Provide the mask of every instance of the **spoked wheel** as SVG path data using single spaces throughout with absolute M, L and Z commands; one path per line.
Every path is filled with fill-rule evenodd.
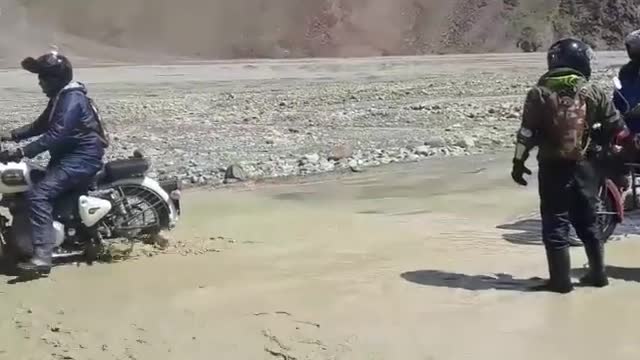
M 131 240 L 151 238 L 158 234 L 164 223 L 168 218 L 169 210 L 166 204 L 162 198 L 153 192 L 143 187 L 134 185 L 127 185 L 116 188 L 119 194 L 119 200 L 115 203 L 113 212 L 114 216 L 110 219 L 115 233 L 119 236 Z
M 603 242 L 606 243 L 613 234 L 618 223 L 617 214 L 615 203 L 615 200 L 611 194 L 607 190 L 605 186 L 602 186 L 599 192 L 597 209 L 598 217 L 598 224 L 601 231 Z

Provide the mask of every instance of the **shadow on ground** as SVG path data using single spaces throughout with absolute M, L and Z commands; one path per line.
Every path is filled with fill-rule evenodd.
M 534 287 L 544 284 L 544 279 L 536 277 L 527 279 L 521 279 L 515 278 L 511 275 L 503 273 L 498 273 L 493 276 L 483 275 L 470 275 L 437 270 L 420 270 L 402 273 L 401 277 L 407 281 L 422 285 L 436 287 L 443 287 L 455 289 L 461 289 L 473 291 L 492 290 L 531 292 L 536 291 Z M 635 282 L 640 283 L 640 268 L 631 268 L 615 266 L 607 266 L 607 275 L 612 279 Z M 571 269 L 573 279 L 578 279 L 587 273 L 587 267 Z M 575 286 L 580 287 L 580 285 L 574 280 Z
M 525 292 L 532 291 L 532 287 L 543 284 L 543 279 L 539 278 L 519 279 L 515 278 L 511 275 L 502 273 L 495 274 L 495 276 L 479 275 L 470 275 L 437 270 L 420 270 L 402 273 L 401 277 L 410 282 L 428 286 L 454 288 L 476 291 L 481 290 L 491 290 L 520 291 Z
M 619 280 L 636 282 L 640 283 L 640 268 L 631 268 L 615 266 L 607 266 L 606 268 L 607 274 L 611 279 L 615 279 Z M 572 270 L 572 276 L 578 278 L 582 276 L 587 272 L 587 268 L 577 268 Z
M 528 218 L 507 224 L 497 225 L 497 229 L 513 231 L 502 235 L 503 239 L 511 243 L 519 245 L 543 245 L 541 237 L 541 219 Z M 582 246 L 582 244 L 575 234 L 574 230 L 572 228 L 570 236 L 570 244 L 573 246 Z

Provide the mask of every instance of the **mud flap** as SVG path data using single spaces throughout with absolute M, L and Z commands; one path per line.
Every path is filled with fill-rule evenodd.
M 159 182 L 160 187 L 168 193 L 170 198 L 176 209 L 177 214 L 179 215 L 181 214 L 180 193 L 181 188 L 179 180 L 166 180 Z

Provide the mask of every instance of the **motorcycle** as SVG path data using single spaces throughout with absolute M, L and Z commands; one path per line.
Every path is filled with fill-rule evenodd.
M 171 230 L 177 225 L 181 211 L 179 182 L 174 180 L 159 182 L 147 176 L 150 164 L 140 151 L 134 151 L 133 156 L 108 162 L 96 175 L 91 182 L 61 195 L 54 205 L 54 221 L 53 225 L 55 238 L 54 260 L 82 256 L 90 263 L 98 259 L 101 250 L 106 242 L 119 239 L 125 239 L 133 242 L 156 236 L 163 230 Z M 11 219 L 0 213 L 0 256 L 17 261 L 30 257 L 33 250 L 31 239 L 31 227 L 26 199 L 26 191 L 45 176 L 45 169 L 34 162 L 24 160 L 19 162 L 0 163 L 0 208 L 8 209 Z
M 624 220 L 625 212 L 625 194 L 629 188 L 626 185 L 616 184 L 611 177 L 606 177 L 600 187 L 598 196 L 599 202 L 598 207 L 599 223 L 605 243 L 610 238 L 615 230 L 616 226 Z M 632 194 L 632 202 L 630 210 L 635 210 L 639 208 L 637 192 L 637 179 L 640 174 L 640 164 L 636 163 L 625 163 L 624 165 L 630 175 L 630 186 Z M 614 90 L 617 94 L 626 104 L 626 111 L 622 112 L 622 116 L 626 116 L 630 112 L 631 108 L 628 102 L 621 92 L 622 85 L 618 77 L 613 77 Z M 614 158 L 609 155 L 609 159 Z
M 613 234 L 618 224 L 622 223 L 625 214 L 623 192 L 624 194 L 625 189 L 615 183 L 612 179 L 605 177 L 598 191 L 598 202 L 597 206 L 598 222 L 601 231 L 603 242 L 606 243 Z

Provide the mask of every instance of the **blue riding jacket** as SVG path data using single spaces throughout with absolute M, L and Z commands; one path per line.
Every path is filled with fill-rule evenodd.
M 618 91 L 622 94 L 622 98 L 615 90 L 613 96 L 613 102 L 618 111 L 623 114 L 629 111 L 639 104 L 640 104 L 640 63 L 629 62 L 622 67 L 619 72 L 618 77 L 623 88 Z M 640 116 L 624 116 L 628 129 L 633 133 L 640 133 Z
M 46 108 L 40 116 L 32 123 L 12 131 L 13 138 L 18 141 L 41 135 L 40 137 L 24 147 L 23 152 L 26 157 L 32 158 L 48 150 L 51 158 L 49 166 L 61 166 L 71 173 L 81 174 L 99 171 L 103 165 L 103 158 L 107 144 L 101 125 L 93 109 L 88 97 L 86 87 L 80 82 L 71 82 L 62 89 L 56 97 L 50 99 Z

